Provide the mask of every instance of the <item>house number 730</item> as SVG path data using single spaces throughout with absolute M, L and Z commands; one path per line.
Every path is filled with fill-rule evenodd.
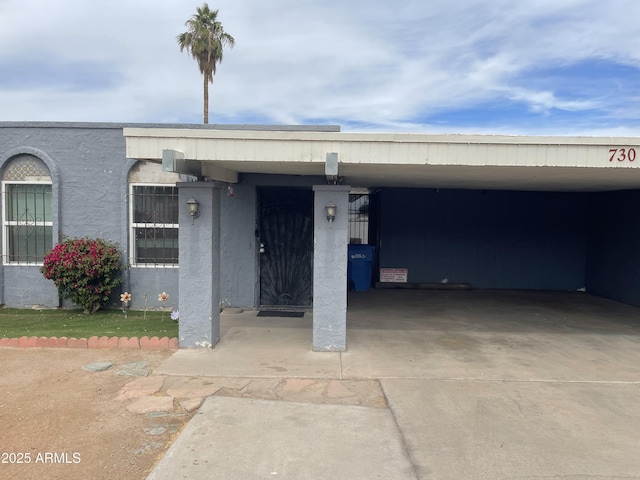
M 611 148 L 609 150 L 610 156 L 609 161 L 612 162 L 615 160 L 622 162 L 626 161 L 633 162 L 636 158 L 636 152 L 635 148 Z

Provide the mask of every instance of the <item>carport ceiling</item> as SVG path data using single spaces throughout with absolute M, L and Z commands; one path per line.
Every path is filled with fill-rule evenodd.
M 581 168 L 575 167 L 517 167 L 471 166 L 409 165 L 367 165 L 339 164 L 339 175 L 343 178 L 342 183 L 356 187 L 454 188 L 465 189 L 555 191 L 604 191 L 630 189 L 640 189 L 640 169 Z M 324 175 L 324 165 L 308 163 L 282 163 L 212 162 L 213 164 L 242 173 L 255 173 L 289 175 Z

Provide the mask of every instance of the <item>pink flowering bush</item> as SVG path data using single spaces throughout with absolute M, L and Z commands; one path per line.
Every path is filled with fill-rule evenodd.
M 120 260 L 121 256 L 117 244 L 100 239 L 77 238 L 68 239 L 54 247 L 44 258 L 44 264 L 40 269 L 45 278 L 53 280 L 61 297 L 69 299 L 84 309 L 84 313 L 93 313 L 108 302 L 113 289 L 121 284 L 123 267 Z

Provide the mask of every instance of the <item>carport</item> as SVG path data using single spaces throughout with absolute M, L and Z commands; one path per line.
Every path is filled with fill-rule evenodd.
M 264 183 L 313 187 L 313 350 L 346 350 L 346 260 L 348 195 L 354 188 L 367 189 L 372 196 L 370 243 L 378 248 L 377 268 L 407 268 L 407 282 L 417 284 L 470 284 L 473 288 L 581 291 L 640 306 L 640 255 L 636 249 L 640 233 L 633 211 L 640 198 L 640 177 L 635 156 L 640 144 L 636 138 L 540 137 L 397 134 L 356 134 L 336 132 L 319 132 L 149 129 L 126 128 L 127 157 L 161 162 L 164 154 L 166 168 L 195 175 L 201 181 L 180 183 L 181 202 L 197 196 L 207 221 L 195 220 L 181 211 L 180 230 L 180 301 L 182 346 L 212 346 L 219 340 L 220 262 L 220 190 L 232 185 L 240 188 L 251 179 L 251 189 Z M 336 206 L 336 220 L 326 221 L 326 205 Z M 240 288 L 253 288 L 253 284 L 238 282 Z M 329 160 L 338 158 L 337 173 Z M 258 241 L 253 246 L 257 258 L 260 246 Z M 174 162 L 166 163 L 168 152 Z
M 212 351 L 181 351 L 166 361 L 158 373 L 173 375 L 270 378 L 275 377 L 363 379 L 398 378 L 437 379 L 471 379 L 487 381 L 598 382 L 629 382 L 637 385 L 640 373 L 640 333 L 639 308 L 585 293 L 512 290 L 481 290 L 459 291 L 429 290 L 374 290 L 366 292 L 350 292 L 348 318 L 349 349 L 337 355 L 310 354 L 308 346 L 312 336 L 313 312 L 307 312 L 303 318 L 274 318 L 267 322 L 252 310 L 241 312 L 224 312 L 221 316 L 221 343 Z
M 205 402 L 230 401 L 224 410 L 201 409 L 158 467 L 154 478 L 174 478 L 177 474 L 203 472 L 202 478 L 218 474 L 228 477 L 244 465 L 240 478 L 263 478 L 272 472 L 297 478 L 313 478 L 330 463 L 336 478 L 369 478 L 386 474 L 388 478 L 432 479 L 505 478 L 637 478 L 640 465 L 637 454 L 640 413 L 636 402 L 640 393 L 640 309 L 584 293 L 487 290 L 456 291 L 384 290 L 351 293 L 348 315 L 349 350 L 329 354 L 308 352 L 312 325 L 309 311 L 304 318 L 277 318 L 267 324 L 252 311 L 222 314 L 222 341 L 213 350 L 180 349 L 153 372 L 171 378 L 185 377 L 221 391 Z M 380 442 L 399 439 L 412 467 L 408 474 L 388 473 L 385 454 L 392 450 L 394 462 L 405 457 L 388 447 L 370 461 Z M 380 385 L 381 409 L 365 401 L 375 396 L 365 385 Z M 392 417 L 391 428 L 380 429 L 374 416 L 382 411 Z M 246 431 L 260 446 L 248 454 L 263 461 L 247 461 Z M 327 418 L 320 408 L 332 401 L 343 405 Z M 343 421 L 342 413 L 351 409 L 370 416 Z M 309 438 L 306 454 L 292 455 L 302 438 Z M 209 463 L 195 461 L 222 449 L 226 452 Z M 221 426 L 232 430 L 231 436 L 207 435 Z M 365 444 L 359 447 L 349 445 L 352 429 Z M 284 414 L 274 408 L 285 404 L 298 411 Z M 242 406 L 246 401 L 257 415 L 245 416 Z M 291 474 L 293 459 L 303 458 L 300 469 Z M 320 428 L 331 430 L 327 443 L 325 434 L 317 435 Z M 315 402 L 306 411 L 297 409 L 306 402 Z M 379 468 L 372 474 L 368 469 L 372 463 Z M 261 395 L 268 403 L 251 399 Z M 232 388 L 219 388 L 227 380 Z M 351 448 L 343 458 L 344 444 Z

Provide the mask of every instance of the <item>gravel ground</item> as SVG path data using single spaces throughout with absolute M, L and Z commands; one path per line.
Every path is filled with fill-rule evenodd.
M 190 418 L 188 414 L 162 417 L 128 411 L 125 402 L 115 400 L 123 386 L 135 379 L 130 376 L 118 375 L 118 367 L 133 362 L 146 362 L 148 369 L 152 370 L 173 353 L 169 351 L 20 348 L 0 348 L 0 478 L 31 479 L 108 479 L 121 478 L 131 480 L 144 479 L 174 440 L 179 432 Z M 112 362 L 114 366 L 105 371 L 89 372 L 82 368 L 90 362 Z

